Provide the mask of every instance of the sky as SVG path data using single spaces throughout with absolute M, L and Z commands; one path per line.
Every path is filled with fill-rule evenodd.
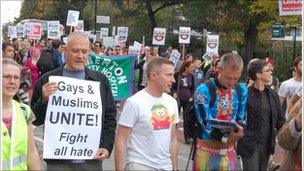
M 13 21 L 14 19 L 14 17 L 19 17 L 20 13 L 21 6 L 22 0 L 1 0 L 1 25 L 10 21 Z

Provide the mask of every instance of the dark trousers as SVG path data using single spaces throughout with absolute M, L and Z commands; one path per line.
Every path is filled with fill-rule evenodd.
M 180 100 L 179 103 L 179 112 L 182 107 L 183 111 L 183 129 L 185 141 L 189 140 L 189 138 L 193 138 L 193 133 L 194 135 L 193 131 L 194 131 L 191 127 L 193 123 L 191 114 L 193 113 L 189 112 L 190 110 L 191 105 L 193 105 L 193 102 L 186 100 Z
M 63 171 L 61 170 L 68 171 L 87 171 L 94 170 L 99 171 L 103 170 L 102 167 L 102 161 L 92 160 L 87 160 L 83 163 L 72 163 L 69 161 L 65 160 L 59 161 L 61 160 L 55 160 L 53 161 L 46 161 L 46 165 L 47 169 L 45 170 L 52 171 Z
M 243 168 L 243 170 L 266 171 L 269 159 L 270 153 L 269 155 L 268 144 L 259 144 L 259 142 L 255 148 L 254 153 L 254 154 L 250 157 L 249 158 L 242 156 Z

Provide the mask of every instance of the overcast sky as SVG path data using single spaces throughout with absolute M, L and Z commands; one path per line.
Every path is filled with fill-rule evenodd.
M 13 21 L 14 19 L 14 17 L 19 17 L 20 13 L 21 6 L 22 0 L 1 0 L 1 25 L 10 21 Z

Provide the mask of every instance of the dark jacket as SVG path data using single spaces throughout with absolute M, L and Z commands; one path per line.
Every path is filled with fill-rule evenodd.
M 100 82 L 100 94 L 103 108 L 102 113 L 102 124 L 99 148 L 103 148 L 107 149 L 110 155 L 113 148 L 115 136 L 116 124 L 116 116 L 117 112 L 113 98 L 110 85 L 107 79 L 103 74 L 93 70 L 85 68 L 85 80 L 97 81 Z M 63 70 L 64 65 L 51 71 L 40 77 L 36 84 L 33 94 L 31 102 L 31 107 L 35 115 L 36 119 L 33 124 L 37 126 L 44 124 L 47 106 L 47 103 L 44 103 L 41 101 L 42 97 L 42 86 L 48 82 L 48 76 L 62 76 Z
M 238 141 L 237 151 L 241 156 L 250 157 L 253 155 L 255 147 L 258 143 L 258 134 L 261 128 L 261 117 L 260 113 L 261 109 L 261 99 L 259 90 L 258 90 L 252 86 L 248 88 L 247 111 L 247 124 L 244 130 L 244 137 Z M 268 147 L 269 151 L 269 155 L 274 153 L 275 146 L 276 132 L 282 127 L 285 122 L 285 118 L 284 114 L 281 109 L 279 98 L 277 93 L 270 88 L 265 85 L 265 91 L 270 103 L 271 116 L 270 127 L 271 131 L 269 139 L 270 143 Z

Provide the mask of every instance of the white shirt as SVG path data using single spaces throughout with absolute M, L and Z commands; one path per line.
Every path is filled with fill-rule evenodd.
M 128 98 L 124 106 L 119 120 L 119 124 L 131 128 L 132 130 L 127 143 L 126 153 L 126 163 L 130 162 L 134 162 L 146 165 L 157 169 L 172 170 L 172 164 L 170 156 L 171 132 L 172 126 L 179 122 L 177 102 L 174 98 L 164 92 L 161 97 L 155 97 L 148 94 L 145 90 L 141 90 L 130 98 Z

